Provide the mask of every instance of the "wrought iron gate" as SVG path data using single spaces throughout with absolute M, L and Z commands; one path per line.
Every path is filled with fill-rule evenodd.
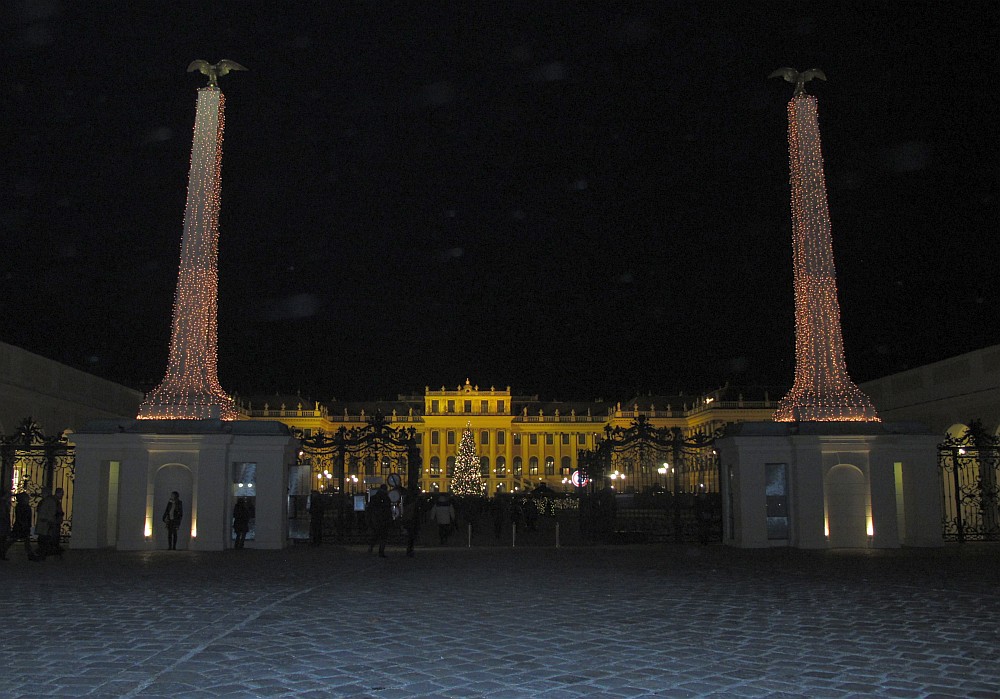
M 29 494 L 33 511 L 41 498 L 43 487 L 54 491 L 61 487 L 64 492 L 63 508 L 65 513 L 61 529 L 61 538 L 68 539 L 72 528 L 73 498 L 75 471 L 74 451 L 63 433 L 55 436 L 45 436 L 40 427 L 30 417 L 24 419 L 14 434 L 0 437 L 0 482 L 7 493 L 25 492 Z
M 945 541 L 1000 541 L 1000 504 L 998 500 L 998 483 L 1000 479 L 1000 439 L 987 433 L 979 421 L 973 421 L 962 436 L 948 438 L 938 446 L 938 462 L 942 477 L 943 509 L 943 533 Z
M 290 508 L 290 512 L 299 512 L 307 518 L 306 497 L 322 497 L 325 502 L 325 533 L 330 533 L 342 540 L 364 524 L 363 520 L 356 516 L 354 498 L 365 494 L 370 486 L 384 482 L 393 474 L 400 474 L 402 487 L 414 490 L 419 488 L 422 462 L 414 428 L 395 428 L 380 412 L 368 418 L 365 425 L 349 429 L 342 427 L 330 436 L 321 431 L 309 437 L 297 435 L 301 445 L 299 467 L 309 472 L 308 486 L 299 478 L 301 492 L 292 494 L 295 501 Z M 304 528 L 300 526 L 293 529 L 300 531 Z
M 719 462 L 713 446 L 716 435 L 697 434 L 685 437 L 679 428 L 654 428 L 643 415 L 626 428 L 605 428 L 605 436 L 593 451 L 580 451 L 578 462 L 592 482 L 592 491 L 581 496 L 581 525 L 585 535 L 592 539 L 631 541 L 719 541 L 722 536 L 722 512 L 720 492 Z

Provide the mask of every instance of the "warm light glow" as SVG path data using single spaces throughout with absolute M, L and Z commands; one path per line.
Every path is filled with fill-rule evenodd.
M 471 428 L 471 422 L 469 422 L 463 432 L 454 466 L 454 474 L 451 484 L 451 491 L 458 495 L 481 495 L 483 491 L 483 483 L 481 474 L 479 457 L 476 452 L 474 439 Z
M 138 419 L 197 419 L 216 418 L 235 421 L 237 412 L 234 402 L 221 388 L 217 375 L 218 227 L 220 201 L 222 144 L 224 127 L 224 98 L 217 86 L 198 89 L 197 106 L 185 212 L 178 281 L 175 296 L 168 364 L 165 378 L 145 399 L 139 409 Z
M 780 402 L 773 419 L 781 422 L 804 421 L 881 421 L 869 398 L 856 386 L 847 373 L 844 354 L 828 206 L 823 168 L 816 98 L 805 93 L 792 98 L 788 106 L 790 171 L 795 302 L 796 340 L 795 344 L 796 366 L 793 387 Z
M 151 516 L 147 516 L 145 520 L 144 531 L 144 537 L 148 538 L 152 537 L 152 520 Z

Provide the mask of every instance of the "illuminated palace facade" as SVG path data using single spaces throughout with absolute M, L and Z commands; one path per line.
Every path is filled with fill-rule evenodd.
M 629 427 L 637 416 L 645 416 L 654 427 L 679 428 L 685 436 L 701 432 L 710 433 L 730 423 L 770 420 L 778 403 L 765 392 L 757 394 L 728 387 L 700 395 L 643 396 L 619 403 L 541 401 L 537 396 L 513 396 L 510 387 L 481 389 L 468 381 L 454 390 L 426 388 L 423 395 L 399 395 L 395 401 L 310 403 L 299 397 L 273 397 L 264 405 L 237 401 L 241 419 L 276 420 L 301 431 L 307 437 L 361 426 L 378 411 L 395 427 L 414 428 L 422 459 L 421 489 L 426 492 L 448 491 L 463 431 L 468 427 L 472 431 L 481 465 L 481 475 L 487 493 L 525 491 L 544 483 L 556 491 L 572 491 L 570 476 L 577 468 L 578 451 L 593 449 L 608 427 Z M 381 483 L 387 473 L 370 461 L 359 460 L 345 465 L 347 489 L 360 491 L 368 484 Z M 325 476 L 314 463 L 311 476 L 314 488 L 326 489 Z M 630 489 L 627 481 L 617 487 Z

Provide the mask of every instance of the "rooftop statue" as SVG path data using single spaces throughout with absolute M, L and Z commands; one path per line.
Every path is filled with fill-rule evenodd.
M 796 88 L 793 97 L 796 97 L 804 93 L 804 84 L 814 78 L 818 78 L 824 81 L 828 80 L 820 69 L 815 68 L 807 70 L 801 73 L 790 67 L 784 67 L 776 70 L 768 76 L 770 78 L 781 77 L 788 82 L 796 84 Z
M 214 64 L 209 64 L 206 60 L 198 59 L 189 64 L 186 72 L 191 72 L 198 71 L 209 77 L 208 87 L 218 87 L 218 78 L 226 75 L 232 71 L 244 71 L 249 70 L 237 62 L 227 59 L 223 59 Z

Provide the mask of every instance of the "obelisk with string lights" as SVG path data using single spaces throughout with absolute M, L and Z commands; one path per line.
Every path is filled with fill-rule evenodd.
M 796 90 L 788 106 L 788 130 L 792 216 L 795 311 L 795 373 L 793 387 L 780 401 L 773 420 L 780 422 L 811 421 L 855 421 L 876 422 L 880 420 L 871 401 L 850 378 L 846 369 L 832 243 L 830 218 L 825 183 L 816 98 L 804 92 L 804 84 L 813 78 L 826 79 L 821 70 L 813 69 L 800 73 L 791 68 L 781 68 L 770 75 L 796 84 Z
M 217 368 L 218 228 L 220 206 L 221 166 L 225 99 L 218 85 L 218 78 L 234 70 L 247 70 L 237 63 L 224 59 L 213 65 L 201 60 L 191 63 L 187 71 L 199 71 L 209 77 L 209 84 L 198 91 L 178 280 L 174 301 L 168 363 L 165 378 L 141 403 L 137 419 L 237 419 L 237 412 L 233 399 L 225 393 L 219 382 Z

